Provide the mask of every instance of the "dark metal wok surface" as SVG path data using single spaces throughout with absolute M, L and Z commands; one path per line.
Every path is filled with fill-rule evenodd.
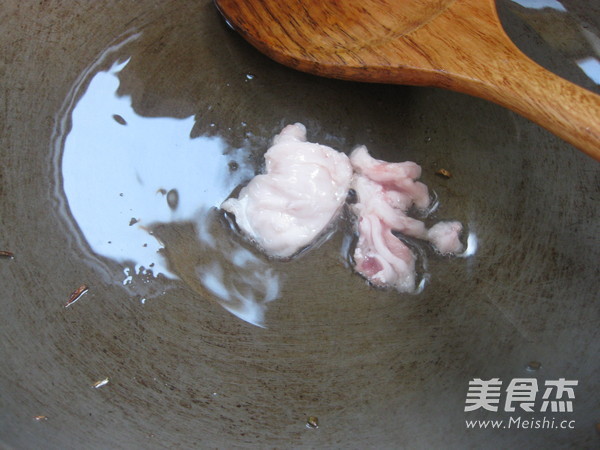
M 2 107 L 0 117 L 0 250 L 14 254 L 0 258 L 0 445 L 11 448 L 588 448 L 600 446 L 599 277 L 600 165 L 525 119 L 484 101 L 436 89 L 354 84 L 317 78 L 292 71 L 265 59 L 224 25 L 210 1 L 71 2 L 5 2 L 0 9 Z M 277 299 L 264 304 L 264 327 L 255 326 L 226 310 L 203 277 L 207 267 L 232 284 L 246 275 L 234 271 L 230 256 L 247 252 L 211 207 L 260 167 L 263 152 L 283 124 L 304 122 L 312 139 L 346 151 L 365 143 L 378 158 L 396 161 L 413 160 L 423 166 L 423 179 L 442 201 L 434 219 L 459 219 L 478 242 L 476 253 L 465 258 L 443 258 L 424 248 L 430 281 L 421 294 L 407 295 L 373 289 L 345 266 L 343 232 L 290 264 L 254 259 L 251 276 L 273 275 L 278 284 Z M 565 1 L 540 10 L 505 1 L 498 5 L 508 32 L 526 53 L 555 72 L 598 93 L 598 85 L 582 70 L 600 59 L 600 9 L 588 1 Z M 465 411 L 469 382 L 478 378 L 503 382 L 498 411 Z M 569 421 L 573 429 L 467 429 L 466 419 L 510 419 Z M 571 412 L 541 412 L 546 381 L 577 380 Z M 506 410 L 507 387 L 521 377 L 539 386 L 533 412 Z M 66 308 L 71 293 L 84 284 L 89 290 Z M 441 167 L 453 172 L 449 180 L 434 175 Z M 318 417 L 318 429 L 306 424 Z

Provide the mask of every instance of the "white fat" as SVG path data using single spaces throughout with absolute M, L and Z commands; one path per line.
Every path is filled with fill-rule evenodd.
M 462 224 L 453 220 L 452 222 L 440 222 L 432 226 L 427 233 L 427 238 L 438 251 L 443 254 L 455 254 L 461 252 L 463 249 L 463 245 L 460 240 L 459 237 L 462 231 Z
M 220 206 L 235 215 L 236 221 L 241 230 L 253 240 L 270 256 L 285 258 L 290 257 L 316 239 L 338 214 L 345 200 L 352 177 L 352 167 L 347 156 L 326 146 L 306 141 L 306 128 L 301 124 L 287 125 L 274 139 L 274 144 L 265 154 L 266 172 L 253 178 L 248 185 L 241 190 L 238 198 L 230 198 Z

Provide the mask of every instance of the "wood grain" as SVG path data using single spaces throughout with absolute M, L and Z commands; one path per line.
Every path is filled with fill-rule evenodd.
M 218 8 L 231 25 L 256 48 L 275 60 L 292 68 L 322 76 L 356 81 L 441 87 L 487 99 L 515 111 L 542 126 L 594 158 L 600 161 L 600 96 L 559 77 L 533 62 L 516 47 L 502 29 L 493 0 L 348 0 L 344 1 L 290 0 L 283 2 L 276 0 L 215 0 Z

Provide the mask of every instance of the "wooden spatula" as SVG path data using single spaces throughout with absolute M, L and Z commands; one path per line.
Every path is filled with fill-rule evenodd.
M 442 87 L 487 99 L 513 110 L 544 127 L 600 161 L 600 96 L 567 81 L 546 70 L 529 59 L 515 46 L 502 29 L 493 0 L 215 0 L 217 7 L 232 27 L 255 47 L 276 61 L 299 70 L 323 76 L 356 81 Z

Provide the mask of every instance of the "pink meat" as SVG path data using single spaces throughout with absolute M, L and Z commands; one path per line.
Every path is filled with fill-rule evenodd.
M 440 254 L 450 254 L 462 251 L 460 236 L 463 226 L 458 222 L 441 222 L 428 229 L 422 221 L 408 216 L 408 211 L 413 207 L 426 210 L 431 202 L 427 186 L 418 180 L 421 175 L 421 167 L 413 162 L 385 162 L 371 157 L 364 146 L 358 147 L 349 157 L 328 147 L 306 141 L 306 129 L 301 123 L 286 126 L 274 139 L 274 144 L 265 154 L 266 172 L 255 177 L 242 189 L 238 198 L 230 198 L 221 205 L 223 209 L 233 214 L 240 229 L 269 255 L 284 258 L 293 256 L 301 249 L 311 244 L 338 215 L 351 186 L 357 194 L 357 202 L 351 206 L 357 220 L 358 240 L 353 255 L 355 270 L 375 285 L 394 288 L 402 292 L 414 292 L 416 281 L 416 258 L 410 248 L 393 233 L 430 242 Z
M 421 175 L 421 167 L 415 163 L 411 161 L 391 163 L 375 159 L 370 156 L 365 146 L 360 146 L 353 151 L 350 157 L 352 165 L 357 173 L 363 175 L 369 179 L 398 193 L 407 201 L 410 199 L 411 204 L 415 204 L 419 209 L 424 209 L 430 204 L 430 200 L 427 186 L 420 182 L 416 181 Z
M 450 222 L 440 222 L 432 226 L 427 232 L 427 238 L 440 253 L 445 254 L 451 254 L 460 252 L 464 248 L 459 238 L 462 231 L 462 225 L 460 222 L 452 221 Z
M 400 291 L 405 292 L 413 291 L 415 287 L 415 259 L 411 251 L 405 244 L 392 234 L 392 230 L 374 215 L 367 215 L 359 217 L 359 239 L 354 254 L 355 270 L 367 278 L 373 284 L 383 287 L 393 286 Z
M 421 175 L 421 168 L 412 162 L 396 163 L 389 163 L 372 158 L 365 147 L 359 147 L 351 154 L 350 159 L 356 173 L 353 178 L 352 187 L 356 192 L 358 200 L 352 207 L 359 220 L 358 228 L 359 238 L 353 255 L 357 271 L 375 285 L 393 287 L 402 292 L 415 291 L 415 254 L 391 232 L 398 232 L 408 236 L 429 241 L 442 254 L 456 253 L 463 249 L 459 237 L 463 227 L 457 222 L 440 222 L 428 230 L 422 222 L 407 215 L 408 210 L 414 205 L 422 209 L 427 208 L 431 202 L 427 187 L 416 179 Z

